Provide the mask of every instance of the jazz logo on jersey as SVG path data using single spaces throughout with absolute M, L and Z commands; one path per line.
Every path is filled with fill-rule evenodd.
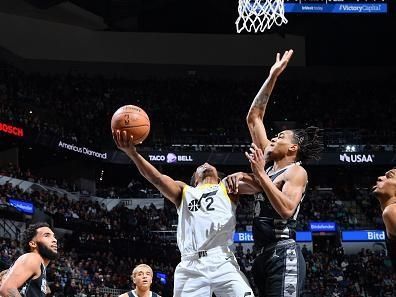
M 196 199 L 195 199 L 191 201 L 188 206 L 188 209 L 193 212 L 198 211 L 196 210 L 200 209 L 201 205 L 200 207 L 200 200 Z
M 199 198 L 201 199 L 193 199 L 188 205 L 188 209 L 192 212 L 199 211 L 197 210 L 201 209 L 202 203 L 201 203 L 204 198 L 206 203 L 207 201 L 206 209 L 207 211 L 211 211 L 215 210 L 211 205 L 213 204 L 214 200 L 214 199 L 212 196 L 216 195 L 217 191 L 218 190 L 207 193 L 205 193 Z

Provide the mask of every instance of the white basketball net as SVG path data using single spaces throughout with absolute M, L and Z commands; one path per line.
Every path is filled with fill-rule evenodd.
M 255 32 L 261 31 L 262 32 L 267 29 L 269 29 L 275 24 L 279 26 L 288 22 L 284 15 L 284 0 L 239 0 L 238 10 L 239 16 L 235 23 L 236 23 L 237 32 L 239 33 L 244 29 L 248 32 L 254 31 Z

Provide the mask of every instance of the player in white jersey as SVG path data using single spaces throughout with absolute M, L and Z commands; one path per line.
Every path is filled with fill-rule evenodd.
M 213 293 L 218 297 L 237 297 L 254 296 L 246 278 L 241 271 L 233 253 L 230 249 L 235 228 L 235 220 L 236 198 L 228 195 L 223 183 L 219 178 L 216 168 L 206 163 L 198 167 L 193 176 L 194 187 L 190 186 L 183 182 L 175 180 L 161 173 L 138 153 L 133 143 L 133 137 L 128 137 L 126 131 L 113 131 L 113 137 L 118 148 L 125 152 L 135 164 L 142 175 L 158 189 L 164 196 L 176 205 L 179 217 L 177 236 L 178 246 L 181 253 L 181 261 L 176 268 L 174 278 L 174 297 L 211 297 Z

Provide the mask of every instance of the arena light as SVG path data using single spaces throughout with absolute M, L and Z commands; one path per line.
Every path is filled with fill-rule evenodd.
M 354 145 L 347 145 L 346 148 L 346 152 L 356 152 L 356 146 Z

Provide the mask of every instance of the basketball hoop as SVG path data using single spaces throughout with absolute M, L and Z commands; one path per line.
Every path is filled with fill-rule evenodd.
M 243 29 L 250 33 L 253 29 L 256 33 L 259 31 L 263 32 L 263 31 L 271 28 L 275 24 L 279 26 L 288 22 L 284 15 L 284 0 L 239 0 L 238 10 L 239 16 L 235 23 L 236 24 L 237 32 L 240 33 Z

